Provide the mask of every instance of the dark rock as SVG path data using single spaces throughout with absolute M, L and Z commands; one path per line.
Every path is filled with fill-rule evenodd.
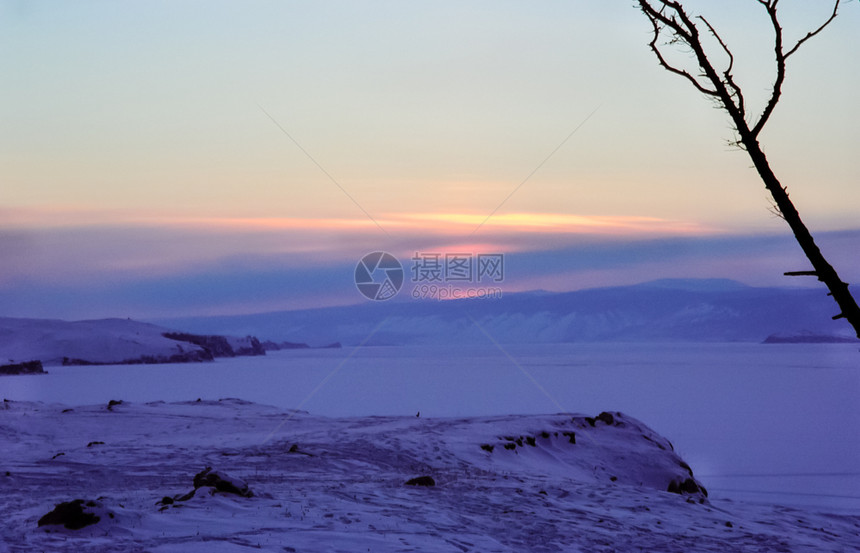
M 575 434 L 574 432 L 562 432 L 563 435 L 568 437 L 569 439 L 569 443 L 574 444 L 576 443 L 576 439 Z
M 489 452 L 492 453 L 494 449 L 494 446 L 489 444 L 483 444 L 479 447 L 481 447 L 481 449 Z
M 608 425 L 612 426 L 616 424 L 615 418 L 611 413 L 607 412 L 601 412 L 595 419 L 602 421 Z
M 762 343 L 768 344 L 803 343 L 858 343 L 855 338 L 831 335 L 823 335 L 808 333 L 794 335 L 789 335 L 773 334 L 764 339 Z
M 20 363 L 0 365 L 0 375 L 14 375 L 37 374 L 46 374 L 43 368 L 43 366 L 40 360 L 29 361 Z
M 54 459 L 55 459 L 61 456 L 64 456 L 65 454 L 64 452 L 60 452 L 56 454 L 51 458 Z
M 534 447 L 536 446 L 536 439 L 533 437 L 529 437 L 531 436 L 525 438 L 525 440 L 526 444 L 531 446 Z
M 206 467 L 204 470 L 194 476 L 193 482 L 195 490 L 201 487 L 211 487 L 220 492 L 234 494 L 243 497 L 252 497 L 253 493 L 249 489 L 247 483 L 239 479 L 222 472 L 217 471 L 213 471 L 211 467 Z
M 517 447 L 515 443 L 508 443 L 504 445 L 504 448 L 508 450 L 513 450 Z
M 187 342 L 201 347 L 214 357 L 235 357 L 235 353 L 229 343 L 226 337 L 222 336 L 208 335 L 197 335 L 189 333 L 177 332 L 167 332 L 162 334 L 166 338 L 178 341 Z
M 110 400 L 107 406 L 107 409 L 112 411 L 114 406 L 120 405 L 124 402 L 121 400 Z
M 548 432 L 544 431 L 539 435 L 544 439 L 548 439 L 550 436 L 550 434 Z
M 73 501 L 56 504 L 54 509 L 40 518 L 38 522 L 39 527 L 47 525 L 61 525 L 68 529 L 76 530 L 100 522 L 100 517 L 91 512 L 87 512 L 86 507 L 101 507 L 99 503 L 92 501 L 87 501 L 85 506 L 85 500 L 78 499 Z
M 172 497 L 168 496 L 164 496 L 157 504 L 167 505 L 172 505 L 175 501 Z
M 295 343 L 287 341 L 280 342 L 276 342 L 269 340 L 261 342 L 262 348 L 267 351 L 274 351 L 292 349 L 307 349 L 311 347 L 308 344 L 304 343 Z
M 414 486 L 421 486 L 430 487 L 435 486 L 435 481 L 432 477 L 428 476 L 420 476 L 409 480 L 404 484 Z
M 92 441 L 87 444 L 87 446 L 88 448 L 93 446 L 96 445 L 104 445 L 104 442 L 102 441 Z
M 293 444 L 288 448 L 288 453 L 293 454 L 297 454 L 304 455 L 310 457 L 314 457 L 314 455 L 310 453 L 300 450 L 299 445 L 297 444 Z
M 592 427 L 596 426 L 595 425 L 595 420 L 597 419 L 590 417 L 585 417 L 585 421 Z
M 733 525 L 730 521 L 726 521 L 725 524 L 726 527 L 731 528 L 733 527 Z
M 667 491 L 673 493 L 684 495 L 702 494 L 706 498 L 708 494 L 704 486 L 702 486 L 692 478 L 688 478 L 682 481 L 678 479 L 673 480 L 669 483 Z

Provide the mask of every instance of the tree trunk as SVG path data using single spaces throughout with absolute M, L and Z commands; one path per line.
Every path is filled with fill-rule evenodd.
M 739 129 L 742 143 L 747 151 L 766 187 L 771 194 L 781 214 L 792 230 L 797 241 L 814 268 L 814 275 L 826 285 L 835 301 L 841 309 L 841 313 L 832 318 L 844 318 L 851 324 L 860 339 L 860 308 L 848 289 L 848 284 L 842 281 L 836 271 L 824 257 L 791 201 L 788 194 L 771 169 L 765 155 L 758 142 L 747 129 Z

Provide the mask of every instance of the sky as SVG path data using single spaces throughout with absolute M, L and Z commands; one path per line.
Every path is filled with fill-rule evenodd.
M 648 47 L 651 27 L 630 1 L 459 2 L 331 1 L 261 2 L 0 1 L 0 316 L 79 318 L 244 313 L 363 302 L 352 281 L 356 262 L 368 251 L 390 251 L 406 265 L 415 252 L 503 253 L 506 257 L 505 291 L 576 289 L 670 277 L 724 277 L 755 285 L 811 285 L 781 276 L 784 271 L 808 268 L 783 221 L 773 215 L 764 189 L 744 153 L 727 146 L 732 134 L 728 118 L 681 79 L 660 69 Z M 772 166 L 846 281 L 860 281 L 860 166 L 857 162 L 860 72 L 856 59 L 860 6 L 848 1 L 833 24 L 791 58 L 782 100 L 760 139 Z M 755 112 L 762 107 L 773 73 L 767 17 L 753 0 L 691 1 L 686 4 L 709 18 L 735 53 L 737 75 Z M 786 1 L 780 4 L 787 40 L 797 40 L 829 13 L 828 1 Z

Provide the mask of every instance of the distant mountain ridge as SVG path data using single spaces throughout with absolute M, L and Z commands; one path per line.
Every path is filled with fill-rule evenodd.
M 385 302 L 369 302 L 347 306 L 234 316 L 181 318 L 155 321 L 194 332 L 254 335 L 263 340 L 303 342 L 313 344 L 339 342 L 349 346 L 364 342 L 370 345 L 440 344 L 486 343 L 488 335 L 500 343 L 595 342 L 652 341 L 763 342 L 768 336 L 812 334 L 851 337 L 851 330 L 845 322 L 830 320 L 837 307 L 826 297 L 824 289 L 753 287 L 728 279 L 665 279 L 628 286 L 610 287 L 559 293 L 540 291 L 508 294 L 499 299 L 474 299 L 441 301 L 404 299 L 404 292 L 398 299 Z

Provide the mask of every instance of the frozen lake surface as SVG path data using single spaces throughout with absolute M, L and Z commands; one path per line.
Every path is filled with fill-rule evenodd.
M 798 344 L 770 345 L 744 344 L 575 344 L 466 347 L 368 347 L 359 349 L 286 351 L 201 364 L 138 366 L 49 367 L 50 375 L 0 378 L 0 398 L 86 406 L 120 398 L 126 402 L 175 401 L 232 397 L 330 416 L 409 415 L 437 417 L 574 412 L 596 414 L 605 410 L 626 412 L 670 439 L 713 496 L 860 512 L 860 354 L 854 344 Z

